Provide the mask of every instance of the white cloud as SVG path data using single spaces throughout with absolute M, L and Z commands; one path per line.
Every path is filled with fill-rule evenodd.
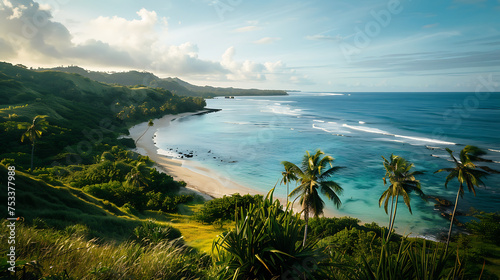
M 234 32 L 241 33 L 253 31 L 259 29 L 259 27 L 255 25 L 249 25 L 251 26 L 247 26 L 239 28 L 233 30 Z
M 335 36 L 325 35 L 321 35 L 317 34 L 319 35 L 312 35 L 306 36 L 306 39 L 311 40 L 324 40 L 331 41 L 340 42 L 344 39 L 339 35 Z
M 265 37 L 263 38 L 262 38 L 258 40 L 253 42 L 253 43 L 258 44 L 270 44 L 280 40 L 282 39 L 279 37 Z
M 0 53 L 3 59 L 10 60 L 15 60 L 28 65 L 73 64 L 84 66 L 102 66 L 110 68 L 116 67 L 132 69 L 143 69 L 157 73 L 161 72 L 176 75 L 208 75 L 219 74 L 228 72 L 218 62 L 203 60 L 198 57 L 198 49 L 196 45 L 189 42 L 179 45 L 168 45 L 162 41 L 166 34 L 168 25 L 166 19 L 158 17 L 155 11 L 150 11 L 143 9 L 137 12 L 138 19 L 129 20 L 119 17 L 99 17 L 87 23 L 85 28 L 75 36 L 61 23 L 53 21 L 51 12 L 32 0 L 24 0 L 23 4 L 7 0 L 1 0 L 0 5 Z
M 241 62 L 235 61 L 235 56 L 236 52 L 234 47 L 231 47 L 226 50 L 222 56 L 221 65 L 229 71 L 225 76 L 226 79 L 232 81 L 270 81 L 282 83 L 307 84 L 312 84 L 309 78 L 298 73 L 294 69 L 290 69 L 286 64 L 281 61 L 259 63 L 248 60 Z
M 157 42 L 162 34 L 158 33 L 155 29 L 158 25 L 166 35 L 167 26 L 165 17 L 160 20 L 155 12 L 147 10 L 143 8 L 136 14 L 141 18 L 130 20 L 116 16 L 112 17 L 99 17 L 89 22 L 86 28 L 76 41 L 84 41 L 91 39 L 101 41 L 110 45 L 118 49 L 138 51 L 148 47 Z
M 101 16 L 86 22 L 81 23 L 83 27 L 73 34 L 62 24 L 53 20 L 50 7 L 42 6 L 32 0 L 22 0 L 22 5 L 18 1 L 0 0 L 0 57 L 30 66 L 47 66 L 76 64 L 83 67 L 116 70 L 136 69 L 150 71 L 156 74 L 208 80 L 221 80 L 237 83 L 271 81 L 287 83 L 307 83 L 308 78 L 287 67 L 282 61 L 270 62 L 258 62 L 250 60 L 237 61 L 235 47 L 228 47 L 219 61 L 200 59 L 198 45 L 192 42 L 185 42 L 181 44 L 168 44 L 168 23 L 166 18 L 158 16 L 157 12 L 144 9 L 138 10 L 136 19 L 126 19 L 118 16 L 108 17 Z M 253 42 L 257 44 L 268 44 L 281 39 L 276 37 L 266 37 Z M 247 32 L 257 29 L 258 22 L 251 22 L 252 25 L 240 28 L 238 32 Z
M 229 47 L 222 56 L 221 65 L 231 72 L 225 75 L 228 80 L 266 80 L 265 76 L 262 72 L 265 68 L 263 65 L 258 63 L 247 60 L 243 62 L 238 62 L 234 60 L 235 52 L 235 47 Z

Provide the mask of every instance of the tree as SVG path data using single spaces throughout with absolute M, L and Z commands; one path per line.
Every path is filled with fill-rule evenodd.
M 146 129 L 143 133 L 143 134 L 139 136 L 135 142 L 135 144 L 137 144 L 139 140 L 139 139 L 143 137 L 150 127 L 154 126 L 154 123 L 152 119 L 150 119 L 148 123 L 148 125 Z
M 126 182 L 132 186 L 135 187 L 140 188 L 143 186 L 147 186 L 147 182 L 146 180 L 148 176 L 149 168 L 142 162 L 138 162 L 136 166 L 133 167 L 131 171 L 127 174 L 126 178 Z
M 475 188 L 477 186 L 484 186 L 484 183 L 480 179 L 492 173 L 500 173 L 486 166 L 478 166 L 473 163 L 473 161 L 490 161 L 479 157 L 486 154 L 486 152 L 475 146 L 467 145 L 460 152 L 458 161 L 453 155 L 453 151 L 448 148 L 445 149 L 450 155 L 456 167 L 448 168 L 443 168 L 436 171 L 435 173 L 444 172 L 442 171 L 449 172 L 446 178 L 445 185 L 446 189 L 448 184 L 453 178 L 457 178 L 459 185 L 455 202 L 454 210 L 453 211 L 445 250 L 447 251 L 451 235 L 454 218 L 458 203 L 459 197 L 463 197 L 464 191 L 464 184 L 467 185 L 469 192 L 473 192 L 474 196 L 476 195 Z
M 404 202 L 408 208 L 410 213 L 412 213 L 409 194 L 412 192 L 416 192 L 419 196 L 425 200 L 425 196 L 421 189 L 420 181 L 416 180 L 415 175 L 422 174 L 420 171 L 410 171 L 415 166 L 401 157 L 391 154 L 390 161 L 382 156 L 384 160 L 383 164 L 386 171 L 385 176 L 383 179 L 385 186 L 387 183 L 387 179 L 389 179 L 390 185 L 387 190 L 384 191 L 379 200 L 379 208 L 384 203 L 384 210 L 388 215 L 388 204 L 391 199 L 391 212 L 389 216 L 389 230 L 387 240 L 389 240 L 391 233 L 393 229 L 397 210 L 399 196 L 403 196 Z M 397 200 L 394 202 L 394 197 Z
M 330 156 L 321 156 L 325 154 L 321 150 L 317 150 L 315 154 L 311 156 L 307 150 L 302 161 L 301 168 L 290 162 L 286 161 L 280 162 L 284 165 L 285 170 L 289 170 L 297 179 L 300 185 L 291 192 L 289 196 L 298 196 L 304 212 L 305 227 L 303 245 L 304 247 L 307 236 L 309 213 L 312 213 L 316 217 L 323 213 L 324 206 L 324 202 L 320 196 L 318 190 L 322 193 L 335 204 L 338 209 L 341 205 L 341 201 L 338 195 L 342 193 L 343 189 L 339 184 L 328 179 L 343 167 L 335 166 L 334 168 L 332 164 L 334 158 Z M 329 169 L 326 168 L 329 164 Z
M 32 142 L 31 163 L 31 170 L 33 170 L 33 163 L 34 155 L 35 143 L 37 138 L 41 138 L 42 132 L 44 132 L 47 128 L 48 126 L 48 122 L 45 118 L 49 116 L 42 115 L 38 115 L 33 119 L 31 127 L 30 125 L 24 134 L 23 134 L 21 138 L 21 142 L 23 142 L 27 138 Z
M 288 205 L 289 193 L 289 185 L 291 181 L 297 181 L 298 178 L 297 177 L 291 169 L 290 166 L 285 166 L 285 171 L 282 172 L 282 176 L 281 183 L 286 185 L 287 187 L 287 203 Z

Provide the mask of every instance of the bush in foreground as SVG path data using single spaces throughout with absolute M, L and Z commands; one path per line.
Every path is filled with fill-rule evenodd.
M 328 279 L 320 276 L 321 270 L 318 264 L 323 256 L 318 249 L 314 249 L 314 244 L 309 242 L 302 246 L 303 224 L 300 218 L 300 214 L 294 214 L 288 207 L 284 210 L 278 200 L 273 201 L 273 189 L 265 199 L 249 205 L 245 211 L 241 210 L 237 218 L 235 228 L 219 237 L 213 244 L 213 252 L 217 266 L 216 270 L 218 279 L 294 279 L 298 277 L 308 279 Z

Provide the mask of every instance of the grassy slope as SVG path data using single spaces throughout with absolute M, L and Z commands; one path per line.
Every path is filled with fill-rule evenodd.
M 79 189 L 62 184 L 54 186 L 23 172 L 17 171 L 15 176 L 16 190 L 16 216 L 23 217 L 27 223 L 38 217 L 46 221 L 49 225 L 58 229 L 63 229 L 68 226 L 78 224 L 88 225 L 93 235 L 108 241 L 125 241 L 131 236 L 132 230 L 145 220 L 154 219 L 161 223 L 167 223 L 181 230 L 185 240 L 188 245 L 206 252 L 210 251 L 213 239 L 224 230 L 210 225 L 203 225 L 192 220 L 189 215 L 159 213 L 154 211 L 147 211 L 135 214 L 129 213 L 113 204 L 94 197 L 85 193 Z M 2 189 L 6 189 L 5 182 L 7 182 L 7 168 L 0 164 L 0 185 Z M 7 201 L 6 192 L 0 192 L 0 201 Z M 2 216 L 7 217 L 6 208 L 2 208 Z

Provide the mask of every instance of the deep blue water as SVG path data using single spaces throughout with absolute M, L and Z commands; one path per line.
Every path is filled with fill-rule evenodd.
M 385 226 L 389 218 L 378 204 L 378 199 L 386 187 L 382 181 L 385 171 L 382 164 L 382 156 L 387 158 L 393 153 L 404 157 L 415 164 L 415 169 L 426 172 L 419 177 L 424 193 L 454 200 L 458 184 L 453 181 L 445 190 L 444 183 L 446 173 L 434 174 L 437 169 L 454 166 L 444 148 L 447 147 L 458 153 L 465 145 L 476 145 L 488 152 L 486 157 L 498 162 L 487 165 L 500 170 L 500 94 L 493 93 L 292 93 L 288 96 L 219 98 L 207 100 L 207 107 L 223 109 L 219 112 L 177 119 L 167 128 L 159 128 L 156 139 L 158 147 L 164 150 L 174 149 L 180 152 L 194 151 L 193 161 L 197 161 L 234 181 L 265 193 L 274 186 L 280 178 L 284 167 L 279 163 L 285 159 L 299 165 L 306 150 L 312 153 L 318 148 L 335 158 L 334 164 L 346 167 L 332 178 L 343 186 L 342 207 L 338 210 L 325 198 L 327 209 L 338 214 L 356 217 L 365 222 L 374 221 Z M 402 201 L 399 206 L 395 226 L 399 232 L 427 235 L 446 230 L 449 224 L 434 208 L 434 201 L 425 202 L 412 195 L 412 216 Z M 459 210 L 466 211 L 471 207 L 486 211 L 500 211 L 500 175 L 491 175 L 485 182 L 488 187 L 478 189 L 475 197 L 469 192 L 459 201 Z M 278 185 L 276 193 L 282 197 L 286 197 L 286 187 Z

